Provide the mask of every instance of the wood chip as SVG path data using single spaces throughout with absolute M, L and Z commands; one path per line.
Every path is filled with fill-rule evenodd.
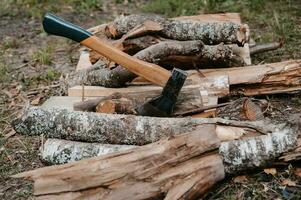
M 296 186 L 296 182 L 289 179 L 284 179 L 281 184 L 285 186 Z
M 265 170 L 264 168 L 264 172 L 267 174 L 275 175 L 277 172 L 276 168 L 266 168 Z

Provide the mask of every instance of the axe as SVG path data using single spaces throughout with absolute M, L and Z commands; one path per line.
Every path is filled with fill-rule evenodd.
M 153 83 L 164 87 L 160 96 L 147 102 L 138 109 L 138 114 L 146 116 L 156 116 L 161 117 L 168 116 L 172 113 L 179 93 L 187 77 L 187 73 L 179 69 L 175 68 L 171 72 L 157 65 L 140 60 L 129 55 L 123 52 L 95 36 L 88 31 L 78 26 L 68 22 L 48 12 L 44 17 L 43 22 L 43 27 L 46 32 L 50 34 L 65 37 L 77 42 L 97 52 L 134 73 L 148 80 Z

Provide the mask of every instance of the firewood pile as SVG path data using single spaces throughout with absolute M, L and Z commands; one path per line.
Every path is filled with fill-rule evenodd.
M 94 27 L 88 30 L 106 43 L 130 56 L 167 70 L 178 68 L 188 75 L 178 94 L 176 100 L 171 112 L 162 117 L 145 111 L 141 114 L 140 108 L 169 92 L 164 88 L 165 82 L 156 77 L 140 76 L 96 51 L 81 46 L 79 61 L 75 71 L 69 75 L 63 84 L 68 87 L 68 97 L 55 97 L 43 106 L 28 108 L 21 117 L 12 122 L 15 132 L 25 135 L 46 137 L 47 139 L 41 147 L 41 159 L 50 166 L 21 173 L 13 176 L 17 178 L 26 178 L 34 181 L 34 193 L 38 199 L 194 199 L 204 196 L 212 186 L 224 179 L 226 175 L 237 174 L 245 170 L 268 166 L 276 162 L 298 161 L 301 157 L 301 139 L 298 127 L 300 116 L 284 124 L 276 124 L 263 115 L 269 104 L 266 100 L 253 99 L 257 95 L 293 92 L 301 90 L 301 60 L 294 60 L 258 65 L 251 65 L 251 55 L 279 48 L 284 44 L 276 42 L 262 45 L 251 43 L 249 26 L 242 23 L 238 13 L 228 13 L 178 17 L 170 20 L 156 15 L 137 15 L 121 16 L 109 23 Z M 226 101 L 228 96 L 242 96 L 234 101 Z

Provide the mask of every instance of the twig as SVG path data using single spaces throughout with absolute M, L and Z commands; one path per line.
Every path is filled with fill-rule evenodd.
M 252 55 L 262 53 L 268 51 L 276 50 L 277 49 L 282 47 L 283 45 L 283 41 L 279 41 L 281 42 L 265 43 L 267 44 L 256 45 L 250 48 L 250 54 Z

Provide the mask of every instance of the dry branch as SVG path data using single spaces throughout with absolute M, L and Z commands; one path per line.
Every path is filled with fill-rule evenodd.
M 164 37 L 176 40 L 202 40 L 206 44 L 218 44 L 222 42 L 227 43 L 234 43 L 243 46 L 249 39 L 249 30 L 247 25 L 242 25 L 231 22 L 212 22 L 206 23 L 198 21 L 183 20 L 179 20 L 165 19 L 159 16 L 151 15 L 131 15 L 127 16 L 122 16 L 116 19 L 111 23 L 107 25 L 106 31 L 106 35 L 109 37 L 118 38 L 125 34 L 134 28 L 142 24 L 146 21 L 151 21 L 156 22 L 164 28 L 160 31 L 157 32 Z
M 250 48 L 250 54 L 253 55 L 269 51 L 275 50 L 282 47 L 283 46 L 283 42 L 275 42 L 271 43 L 264 44 L 258 45 L 256 45 Z

